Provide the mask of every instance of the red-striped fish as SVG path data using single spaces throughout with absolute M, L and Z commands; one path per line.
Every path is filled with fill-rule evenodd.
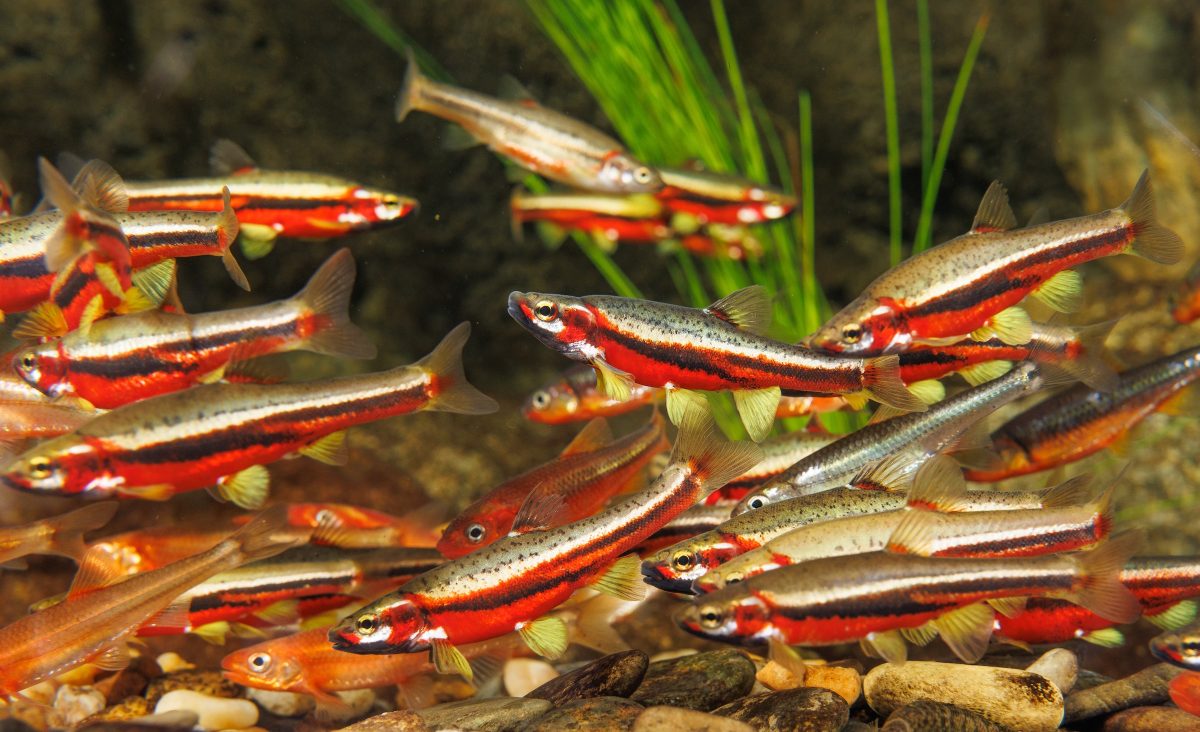
M 569 358 L 592 364 L 605 391 L 616 399 L 629 395 L 633 384 L 668 388 L 667 409 L 673 416 L 679 411 L 673 401 L 681 398 L 680 390 L 731 390 L 746 429 L 757 442 L 765 437 L 772 424 L 781 393 L 865 394 L 905 411 L 923 411 L 926 407 L 901 383 L 896 356 L 871 359 L 831 356 L 770 339 L 764 335 L 770 306 L 764 288 L 754 286 L 738 291 L 704 309 L 610 296 L 572 296 L 514 292 L 509 295 L 508 313 L 547 346 Z
M 359 506 L 335 503 L 287 503 L 288 525 L 300 529 L 321 529 L 310 538 L 313 544 L 346 548 L 425 547 L 433 547 L 440 536 L 434 527 L 444 520 L 447 507 L 439 502 L 431 502 L 420 508 L 399 516 Z M 233 519 L 235 526 L 249 520 L 242 515 Z
M 344 620 L 329 633 L 335 648 L 356 653 L 403 653 L 431 649 L 437 669 L 470 676 L 471 670 L 454 645 L 493 638 L 516 629 L 536 653 L 555 658 L 567 647 L 567 631 L 561 620 L 544 617 L 577 590 L 589 585 L 618 596 L 638 598 L 644 590 L 637 573 L 637 557 L 627 553 L 722 482 L 752 466 L 760 457 L 753 444 L 718 442 L 707 427 L 706 418 L 689 409 L 670 464 L 653 486 L 618 502 L 589 518 L 562 526 L 510 536 L 419 577 Z M 528 526 L 537 525 L 539 509 L 535 501 L 524 514 Z
M 649 424 L 620 439 L 614 441 L 606 422 L 598 419 L 589 424 L 563 452 L 559 457 L 505 481 L 471 504 L 450 522 L 437 544 L 437 549 L 450 558 L 460 557 L 488 545 L 509 534 L 520 509 L 536 490 L 542 500 L 553 498 L 562 503 L 551 524 L 560 525 L 586 518 L 601 508 L 611 497 L 639 479 L 646 465 L 654 455 L 667 449 L 664 420 L 656 410 Z
M 1119 208 L 1092 215 L 1018 229 L 1004 190 L 997 182 L 987 190 L 970 232 L 911 258 L 881 275 L 857 298 L 808 339 L 811 346 L 834 352 L 865 355 L 903 351 L 923 341 L 972 335 L 983 340 L 994 336 L 1010 344 L 1023 344 L 1029 341 L 1031 320 L 1016 304 L 1031 294 L 1056 310 L 1069 311 L 1077 307 L 1081 292 L 1081 278 L 1069 268 L 1102 257 L 1129 252 L 1166 265 L 1179 261 L 1183 244 L 1175 233 L 1157 223 L 1148 173 L 1143 173 L 1128 200 Z
M 796 197 L 781 190 L 734 175 L 709 171 L 697 168 L 658 168 L 665 187 L 655 195 L 673 216 L 675 228 L 693 230 L 699 226 L 710 224 L 745 225 L 775 220 L 789 215 L 798 204 Z M 676 221 L 681 217 L 687 217 L 687 222 Z
M 350 322 L 348 309 L 356 268 L 349 250 L 343 249 L 331 257 L 313 276 L 303 290 L 290 299 L 264 305 L 204 314 L 189 314 L 152 311 L 107 319 L 94 324 L 85 332 L 74 332 L 63 338 L 21 351 L 13 365 L 22 378 L 49 396 L 72 394 L 102 408 L 114 408 L 131 402 L 217 380 L 233 362 L 291 350 L 306 350 L 349 358 L 374 358 L 376 349 L 363 332 Z
M 338 465 L 345 461 L 344 428 L 421 409 L 476 414 L 493 412 L 497 404 L 466 382 L 461 363 L 461 351 L 471 330 L 466 322 L 453 330 L 431 354 L 414 364 L 378 373 L 299 384 L 213 384 L 142 400 L 106 413 L 72 433 L 35 446 L 9 465 L 0 479 L 11 488 L 49 495 L 122 496 L 165 499 L 181 491 L 216 485 L 218 495 L 244 507 L 261 506 L 270 480 L 263 465 L 297 452 Z
M 396 107 L 396 121 L 401 121 L 413 110 L 424 111 L 459 125 L 479 142 L 523 167 L 545 177 L 580 189 L 617 193 L 650 193 L 662 188 L 662 181 L 654 169 L 634 158 L 619 142 L 591 126 L 540 105 L 531 99 L 507 101 L 433 81 L 424 76 L 410 53 L 407 72 Z
M 540 194 L 529 194 L 518 188 L 511 197 L 510 204 L 514 230 L 519 235 L 521 226 L 535 222 L 542 237 L 552 244 L 560 242 L 568 231 L 582 231 L 593 235 L 610 246 L 622 241 L 629 243 L 649 243 L 664 240 L 672 236 L 672 231 L 662 216 L 664 206 L 649 194 L 619 195 L 580 192 L 559 192 Z
M 116 502 L 106 502 L 86 506 L 69 513 L 38 520 L 23 525 L 0 528 L 0 564 L 4 564 L 31 554 L 52 554 L 70 557 L 79 563 L 86 550 L 83 538 L 84 534 L 102 527 L 110 521 L 116 510 Z
M 765 440 L 760 444 L 763 454 L 763 460 L 751 469 L 727 482 L 725 486 L 709 495 L 706 503 L 738 501 L 749 492 L 763 483 L 781 474 L 798 462 L 835 441 L 837 436 L 826 433 L 817 433 L 805 431 L 795 431 Z
M 1085 385 L 1079 385 L 1043 401 L 1013 418 L 992 433 L 992 441 L 1000 457 L 995 466 L 967 469 L 967 478 L 972 481 L 991 482 L 1048 469 L 1076 461 L 1119 442 L 1146 417 L 1156 412 L 1192 411 L 1184 404 L 1189 394 L 1185 391 L 1200 375 L 1200 348 L 1192 348 L 1121 373 L 1115 389 L 1110 393 L 1095 390 Z
M 53 437 L 72 431 L 100 413 L 87 403 L 69 396 L 58 399 L 52 399 L 26 383 L 11 369 L 0 369 L 0 442 Z M 15 353 L 0 355 L 0 364 L 12 363 Z

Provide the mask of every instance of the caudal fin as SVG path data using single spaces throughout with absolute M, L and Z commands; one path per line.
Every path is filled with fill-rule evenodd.
M 54 532 L 50 542 L 49 550 L 62 555 L 70 557 L 80 562 L 87 548 L 83 540 L 83 535 L 106 525 L 115 514 L 118 504 L 114 501 L 91 504 L 66 514 L 45 520 Z
M 1082 587 L 1068 599 L 1104 618 L 1120 624 L 1133 622 L 1141 614 L 1141 606 L 1136 597 L 1120 582 L 1119 574 L 1128 560 L 1141 547 L 1144 537 L 1139 531 L 1120 533 L 1091 551 L 1075 554 Z
M 231 195 L 228 187 L 224 187 L 222 191 L 223 199 L 223 209 L 218 215 L 217 231 L 221 255 L 225 268 L 233 281 L 242 289 L 248 292 L 251 288 L 249 282 L 232 252 L 231 248 L 240 231 L 239 224 L 236 214 L 231 205 Z
M 464 321 L 448 333 L 434 350 L 414 365 L 436 374 L 439 392 L 427 409 L 431 410 L 467 414 L 489 414 L 498 410 L 497 402 L 479 391 L 467 381 L 462 363 L 461 352 L 470 334 L 470 324 Z
M 229 540 L 238 543 L 242 557 L 241 564 L 274 556 L 285 550 L 305 543 L 308 537 L 302 532 L 289 530 L 287 521 L 288 515 L 287 505 L 279 504 L 261 511 L 248 523 L 232 535 Z
M 1118 375 L 1105 359 L 1106 351 L 1105 342 L 1118 320 L 1114 319 L 1109 321 L 1079 328 L 1076 332 L 1077 355 L 1064 361 L 1054 364 L 1066 371 L 1073 377 L 1093 388 L 1110 394 L 1118 386 Z
M 864 374 L 864 387 L 869 397 L 885 405 L 908 412 L 921 412 L 927 410 L 927 405 L 907 388 L 900 376 L 899 356 L 893 354 L 870 359 L 866 363 Z
M 334 356 L 362 359 L 370 359 L 376 356 L 376 348 L 365 333 L 350 321 L 349 304 L 354 284 L 356 268 L 354 259 L 349 249 L 343 248 L 330 257 L 313 275 L 303 290 L 295 296 L 294 300 L 303 305 L 315 319 L 315 330 L 303 343 L 307 350 Z
M 421 88 L 425 78 L 421 72 L 414 53 L 410 47 L 406 52 L 407 70 L 397 100 L 395 111 L 396 122 L 402 122 L 411 111 L 418 108 L 417 102 L 421 92 Z
M 1130 247 L 1131 252 L 1155 262 L 1163 264 L 1174 264 L 1181 259 L 1183 252 L 1183 243 L 1174 231 L 1158 223 L 1153 192 L 1148 169 L 1142 173 L 1129 198 L 1121 207 L 1131 221 L 1133 232 L 1135 238 Z
M 679 430 L 671 457 L 671 464 L 686 463 L 703 484 L 702 497 L 724 486 L 729 481 L 756 466 L 762 459 L 762 450 L 755 444 L 748 442 L 730 442 L 719 433 L 711 417 L 705 410 L 689 408 L 682 414 Z

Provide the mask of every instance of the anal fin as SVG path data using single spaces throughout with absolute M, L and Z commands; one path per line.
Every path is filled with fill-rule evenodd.
M 550 616 L 546 616 L 524 624 L 518 629 L 522 639 L 530 649 L 539 655 L 552 660 L 558 658 L 566 650 L 568 643 L 567 626 L 561 618 Z

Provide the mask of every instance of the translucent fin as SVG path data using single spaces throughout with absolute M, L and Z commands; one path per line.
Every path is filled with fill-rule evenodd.
M 129 287 L 122 295 L 121 303 L 116 307 L 116 312 L 120 314 L 132 314 L 156 309 L 160 303 L 152 301 L 137 287 Z
M 871 633 L 864 639 L 859 642 L 863 649 L 869 656 L 881 658 L 890 663 L 903 664 L 907 659 L 907 647 L 904 640 L 898 632 L 893 631 L 878 633 Z
M 774 423 L 776 409 L 781 397 L 781 389 L 777 386 L 754 390 L 736 390 L 732 392 L 737 410 L 750 438 L 755 442 L 760 442 L 768 436 Z
M 219 176 L 235 175 L 255 170 L 258 166 L 248 153 L 239 145 L 227 139 L 219 139 L 211 147 L 209 157 L 209 167 L 213 174 Z
M 434 666 L 438 673 L 447 674 L 457 674 L 469 682 L 473 682 L 474 674 L 468 661 L 458 649 L 446 639 L 435 639 L 430 642 Z
M 317 320 L 317 328 L 305 341 L 304 348 L 315 352 L 345 358 L 370 359 L 376 356 L 377 350 L 364 331 L 350 321 L 349 306 L 355 279 L 355 262 L 350 250 L 343 248 L 329 258 L 313 275 L 305 287 L 294 299 L 303 305 Z
M 634 382 L 630 374 L 619 370 L 611 366 L 602 359 L 597 359 L 591 362 L 596 372 L 598 388 L 611 398 L 618 401 L 627 401 L 630 397 Z
M 993 181 L 989 186 L 982 199 L 969 232 L 974 234 L 1009 230 L 1016 227 L 1016 218 L 1010 206 L 1007 191 L 999 181 Z
M 1197 602 L 1193 600 L 1184 600 L 1169 607 L 1165 610 L 1151 614 L 1144 614 L 1144 618 L 1156 626 L 1164 630 L 1174 630 L 1192 624 L 1197 616 Z
M 566 523 L 569 519 L 568 507 L 563 498 L 549 483 L 538 487 L 529 493 L 514 517 L 510 534 L 519 534 L 534 531 L 543 531 Z
M 1025 611 L 1028 598 L 1024 597 L 1008 597 L 988 600 L 987 604 L 1003 615 L 1011 618 L 1016 617 Z
M 161 483 L 141 486 L 122 486 L 116 489 L 119 494 L 125 496 L 154 501 L 165 501 L 170 499 L 176 493 L 174 488 L 171 484 Z
M 102 527 L 108 523 L 115 514 L 118 505 L 113 501 L 92 504 L 63 515 L 47 519 L 46 523 L 53 532 L 49 547 L 53 552 L 81 561 L 87 549 L 83 539 L 85 533 Z
M 115 567 L 113 562 L 107 560 L 99 553 L 92 555 L 85 552 L 66 595 L 66 599 L 71 599 L 85 593 L 122 580 L 127 576 L 119 567 Z
M 1032 296 L 1056 312 L 1063 313 L 1076 312 L 1082 306 L 1083 288 L 1083 278 L 1076 270 L 1063 270 L 1056 274 L 1031 293 Z
M 442 132 L 440 140 L 440 144 L 443 149 L 451 151 L 460 151 L 470 149 L 481 144 L 482 141 L 463 128 L 453 123 L 448 123 L 442 127 Z M 506 167 L 506 176 L 510 182 L 516 183 L 521 181 L 528 174 L 527 170 L 514 164 Z
M 300 601 L 292 599 L 280 601 L 272 604 L 265 608 L 254 613 L 254 616 L 269 626 L 282 626 L 295 621 L 300 617 Z
M 244 256 L 249 260 L 253 261 L 267 256 L 274 248 L 278 233 L 269 226 L 247 223 L 240 226 L 242 236 L 240 245 Z
M 1153 192 L 1148 170 L 1143 172 L 1128 200 L 1121 206 L 1121 210 L 1130 218 L 1135 238 L 1130 248 L 1132 253 L 1161 264 L 1174 264 L 1180 260 L 1184 250 L 1182 242 L 1176 233 L 1158 223 Z
M 567 626 L 560 617 L 546 616 L 524 624 L 519 629 L 519 634 L 528 647 L 537 654 L 552 660 L 560 657 L 568 645 Z
M 591 452 L 601 448 L 613 441 L 613 434 L 607 421 L 603 418 L 598 417 L 591 420 L 572 440 L 560 453 L 560 457 L 565 457 L 570 455 Z
M 1029 342 L 1032 336 L 1032 322 L 1027 312 L 1019 307 L 1010 307 L 992 316 L 985 325 L 970 334 L 972 339 L 978 341 L 985 341 L 995 337 L 1009 345 L 1023 345 Z
M 1043 508 L 1063 508 L 1083 505 L 1089 500 L 1092 474 L 1082 474 L 1073 477 L 1046 491 L 1042 496 L 1040 503 Z
M 933 621 L 942 639 L 955 655 L 966 663 L 975 663 L 985 655 L 994 625 L 994 610 L 986 604 L 979 603 L 956 609 L 944 614 Z
M 966 510 L 967 486 L 961 470 L 954 460 L 943 455 L 937 455 L 927 460 L 914 474 L 907 504 L 909 508 L 947 512 L 956 512 Z
M 118 671 L 128 667 L 132 659 L 127 646 L 124 642 L 106 648 L 100 655 L 88 662 L 103 670 L 110 671 Z
M 640 572 L 641 560 L 636 554 L 629 554 L 619 559 L 599 578 L 591 585 L 597 590 L 621 599 L 635 601 L 643 599 L 645 595 L 646 584 L 642 582 L 642 577 Z
M 941 382 L 935 379 L 929 379 L 912 383 L 907 386 L 908 390 L 918 399 L 923 403 L 927 405 L 935 404 L 943 400 L 946 395 L 945 387 Z
M 868 422 L 869 425 L 876 424 L 907 414 L 905 411 L 885 405 L 879 405 L 873 412 Z
M 968 427 L 959 434 L 942 449 L 944 453 L 953 453 L 986 450 L 994 447 L 987 421 L 981 419 Z
M 977 386 L 1003 376 L 1011 370 L 1013 362 L 1005 360 L 995 360 L 970 365 L 956 372 L 971 386 Z
M 469 323 L 463 322 L 450 331 L 432 352 L 413 365 L 435 374 L 439 392 L 426 408 L 430 410 L 466 414 L 489 414 L 498 410 L 498 403 L 478 390 L 467 381 L 462 365 L 461 354 L 471 330 Z
M 124 182 L 119 174 L 108 164 L 103 161 L 93 159 L 84 164 L 73 177 L 72 186 L 78 193 L 83 203 L 99 211 L 110 213 L 121 213 L 128 210 L 128 196 Z
M 710 416 L 705 412 L 689 410 L 684 413 L 671 457 L 671 463 L 687 462 L 696 477 L 703 481 L 705 493 L 718 489 L 730 480 L 748 471 L 762 461 L 762 451 L 756 444 L 745 442 L 730 442 L 717 433 Z
M 119 277 L 115 269 L 111 263 L 105 262 L 98 262 L 94 269 L 96 278 L 100 283 L 104 287 L 115 297 L 119 298 L 123 296 L 124 290 Z
M 349 454 L 345 431 L 340 431 L 325 436 L 299 449 L 300 454 L 328 465 L 343 466 L 349 462 Z
M 1106 350 L 1105 343 L 1117 321 L 1113 320 L 1076 329 L 1075 339 L 1078 344 L 1078 352 L 1073 358 L 1055 362 L 1056 366 L 1066 371 L 1073 377 L 1093 388 L 1108 393 L 1114 391 L 1119 383 L 1117 374 L 1105 359 Z
M 709 406 L 707 398 L 701 393 L 685 389 L 666 389 L 666 408 L 669 420 L 676 425 L 681 425 L 685 414 L 690 411 L 696 411 L 702 413 L 709 413 Z
M 190 634 L 195 635 L 211 645 L 223 646 L 231 633 L 231 627 L 229 622 L 225 621 L 216 621 L 191 629 Z
M 885 547 L 885 551 L 897 554 L 906 554 L 927 557 L 934 554 L 936 537 L 933 531 L 940 525 L 936 514 L 925 511 L 904 511 Z
M 1141 611 L 1140 603 L 1120 581 L 1119 574 L 1130 557 L 1139 549 L 1143 542 L 1143 535 L 1138 532 L 1127 531 L 1111 538 L 1093 550 L 1074 554 L 1082 584 L 1079 590 L 1066 598 L 1106 619 L 1118 623 L 1129 623 L 1137 619 Z
M 891 455 L 886 458 L 869 464 L 860 469 L 858 473 L 852 477 L 848 483 L 852 487 L 866 490 L 893 491 L 907 490 L 911 484 L 912 478 L 910 467 L 913 461 L 912 456 L 902 452 Z
M 65 315 L 61 307 L 52 302 L 47 301 L 39 304 L 29 311 L 12 332 L 13 337 L 19 339 L 31 339 L 58 338 L 68 333 L 68 326 Z
M 85 335 L 90 331 L 90 327 L 98 320 L 106 314 L 106 309 L 104 305 L 104 298 L 99 294 L 95 294 L 88 302 L 81 313 L 77 330 Z
M 1104 648 L 1118 648 L 1124 646 L 1126 641 L 1124 634 L 1119 630 L 1115 628 L 1105 628 L 1089 632 L 1082 636 L 1081 639 L 1094 645 Z
M 535 224 L 534 228 L 540 238 L 549 249 L 554 250 L 560 247 L 568 239 L 568 232 L 562 227 L 550 222 L 541 221 Z
M 269 489 L 269 474 L 266 468 L 260 465 L 255 465 L 247 468 L 231 476 L 222 477 L 218 482 L 218 493 L 227 500 L 242 508 L 254 510 L 261 508 L 265 503 Z
M 513 101 L 529 105 L 536 105 L 537 103 L 535 98 L 521 82 L 509 74 L 503 74 L 500 79 L 498 86 L 497 97 L 508 101 Z
M 174 631 L 185 631 L 191 628 L 190 607 L 190 599 L 178 599 L 154 614 L 143 624 L 147 627 L 164 629 Z
M 625 603 L 621 600 L 607 594 L 597 594 L 596 596 L 578 605 L 576 609 L 577 613 L 573 623 L 569 626 L 571 642 L 606 654 L 629 650 L 629 645 L 615 629 L 612 621 L 615 614 Z
M 412 109 L 418 109 L 425 78 L 421 72 L 412 49 L 407 47 L 406 52 L 407 69 L 405 77 L 399 92 L 395 108 L 395 120 L 401 123 Z
M 282 504 L 273 506 L 258 513 L 251 521 L 231 535 L 228 540 L 238 543 L 243 563 L 245 563 L 274 556 L 289 548 L 304 544 L 307 540 L 307 536 L 294 530 L 287 530 L 287 506 Z
M 220 245 L 222 262 L 229 276 L 238 287 L 246 291 L 250 291 L 250 285 L 232 251 L 232 246 L 239 233 L 239 223 L 231 204 L 231 199 L 228 187 L 224 187 L 222 191 L 223 201 L 223 209 L 218 215 L 216 227 Z
M 708 306 L 704 312 L 730 323 L 740 329 L 758 335 L 765 335 L 770 325 L 771 305 L 766 289 L 760 285 L 753 285 L 738 290 Z
M 928 406 L 911 393 L 900 378 L 899 356 L 893 354 L 880 357 L 868 359 L 864 369 L 864 387 L 870 397 L 883 404 L 909 412 L 925 412 Z
M 932 621 L 916 628 L 906 628 L 899 631 L 902 637 L 908 642 L 922 647 L 927 645 L 937 637 L 937 630 Z
M 803 660 L 795 650 L 784 642 L 772 638 L 768 643 L 768 659 L 782 667 L 799 680 L 803 680 L 807 674 L 807 667 Z
M 71 233 L 71 220 L 80 216 L 79 210 L 83 205 L 77 194 L 70 185 L 45 158 L 38 158 L 42 191 L 46 199 L 62 212 L 62 220 L 44 241 L 45 260 L 47 268 L 52 272 L 60 272 L 67 268 L 77 257 L 84 253 L 85 242 Z

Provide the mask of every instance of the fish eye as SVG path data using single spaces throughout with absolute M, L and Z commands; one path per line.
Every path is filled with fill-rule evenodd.
M 336 517 L 333 512 L 328 509 L 321 509 L 315 514 L 314 518 L 316 523 L 321 524 L 334 521 Z
M 52 464 L 49 458 L 42 456 L 37 456 L 29 460 L 29 473 L 32 478 L 36 480 L 43 480 L 49 478 L 52 472 Z
M 643 184 L 647 184 L 651 182 L 653 178 L 651 170 L 645 166 L 637 168 L 634 172 L 634 178 L 636 182 Z
M 21 368 L 28 371 L 34 369 L 37 364 L 37 360 L 35 354 L 31 351 L 25 353 L 21 356 L 20 363 Z
M 699 615 L 700 623 L 704 628 L 714 629 L 720 626 L 723 618 L 722 612 L 717 608 L 713 606 L 706 606 L 700 610 Z
M 544 391 L 537 391 L 532 398 L 532 403 L 535 408 L 542 409 L 548 407 L 551 401 L 551 398 L 548 392 Z
M 685 551 L 681 551 L 676 553 L 672 559 L 672 564 L 674 568 L 680 571 L 685 571 L 691 568 L 693 564 L 693 557 L 691 552 Z
M 730 574 L 725 577 L 726 584 L 733 584 L 738 583 L 742 581 L 742 575 L 738 574 Z
M 764 497 L 760 496 L 756 496 L 747 501 L 747 508 L 754 510 L 762 508 L 766 505 L 766 501 Z
M 862 337 L 862 327 L 857 324 L 849 324 L 842 327 L 842 340 L 851 344 L 857 343 Z
M 485 527 L 478 523 L 472 523 L 467 528 L 465 533 L 468 540 L 474 543 L 480 542 L 484 537 L 486 533 Z
M 533 311 L 535 316 L 541 321 L 548 322 L 557 318 L 558 314 L 558 308 L 554 303 L 548 300 L 542 300 L 536 304 Z
M 356 622 L 356 631 L 361 635 L 368 635 L 374 632 L 377 627 L 377 622 L 375 618 L 369 615 L 365 615 L 358 618 Z
M 272 658 L 270 654 L 265 652 L 260 652 L 252 655 L 248 660 L 250 667 L 256 672 L 263 672 L 270 668 L 272 662 Z

